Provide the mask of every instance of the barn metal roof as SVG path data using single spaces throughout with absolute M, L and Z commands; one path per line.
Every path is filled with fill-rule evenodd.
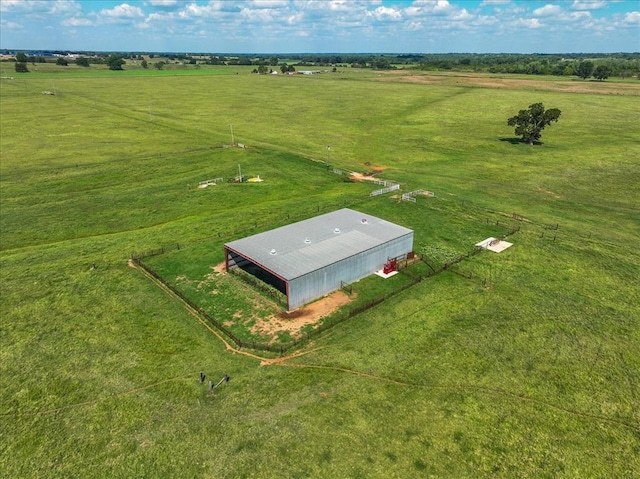
M 225 246 L 287 280 L 293 279 L 390 241 L 412 233 L 412 230 L 373 216 L 346 208 L 315 217 L 228 243 Z

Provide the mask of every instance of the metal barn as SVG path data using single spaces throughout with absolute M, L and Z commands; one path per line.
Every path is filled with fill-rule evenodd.
M 239 267 L 279 290 L 287 296 L 287 310 L 293 310 L 340 288 L 342 283 L 351 283 L 380 270 L 389 258 L 397 257 L 411 252 L 413 247 L 413 231 L 376 217 L 346 208 L 225 244 L 225 262 L 227 271 Z

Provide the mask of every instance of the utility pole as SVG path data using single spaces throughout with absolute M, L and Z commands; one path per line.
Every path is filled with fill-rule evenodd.
M 231 133 L 232 145 L 234 145 L 235 144 L 234 139 L 233 129 L 233 125 L 231 123 L 230 128 Z
M 327 145 L 327 164 L 331 163 L 330 162 L 330 147 L 331 149 L 330 145 Z

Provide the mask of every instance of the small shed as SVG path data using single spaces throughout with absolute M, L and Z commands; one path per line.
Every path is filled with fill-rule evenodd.
M 340 288 L 343 283 L 351 283 L 369 275 L 382 268 L 388 259 L 410 253 L 413 249 L 413 231 L 409 229 L 371 215 L 346 208 L 241 239 L 225 244 L 225 264 L 227 271 L 238 267 L 271 285 L 287 296 L 287 310 L 293 310 Z

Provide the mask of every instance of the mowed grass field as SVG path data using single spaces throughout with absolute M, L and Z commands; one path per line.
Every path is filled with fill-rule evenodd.
M 622 94 L 609 82 L 588 84 L 600 92 L 572 93 L 557 90 L 553 78 L 501 88 L 448 81 L 433 85 L 349 69 L 319 76 L 253 76 L 244 71 L 185 74 L 25 74 L 0 83 L 0 463 L 3 477 L 330 477 L 640 477 L 640 296 L 638 287 L 640 224 L 640 87 Z M 130 254 L 176 244 L 218 250 L 206 264 L 193 265 L 192 275 L 204 275 L 222 255 L 219 245 L 255 228 L 264 228 L 346 205 L 416 229 L 416 248 L 440 259 L 466 249 L 486 217 L 520 225 L 513 247 L 500 254 L 483 253 L 464 261 L 453 270 L 425 280 L 388 301 L 331 329 L 293 357 L 265 365 L 250 351 L 232 351 L 180 303 L 126 263 Z M 544 132 L 540 148 L 514 144 L 506 118 L 539 101 L 562 110 L 560 121 Z M 399 204 L 386 196 L 368 198 L 371 186 L 344 182 L 332 167 L 363 172 L 384 167 L 381 177 L 401 182 L 403 192 L 420 188 L 434 191 L 437 198 Z M 236 175 L 240 164 L 243 174 L 260 174 L 264 183 L 197 189 L 198 181 Z M 226 372 L 232 379 L 212 396 L 198 379 L 201 371 L 216 383 Z M 246 150 L 219 148 L 231 141 L 229 125 Z

